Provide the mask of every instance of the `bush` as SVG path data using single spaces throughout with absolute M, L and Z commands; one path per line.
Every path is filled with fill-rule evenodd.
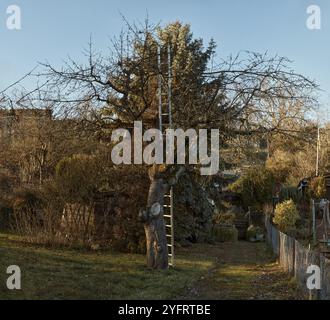
M 263 166 L 255 166 L 250 168 L 235 182 L 229 187 L 230 190 L 237 193 L 241 195 L 243 205 L 246 210 L 250 206 L 261 206 L 267 202 L 271 202 L 272 198 L 274 182 L 274 177 L 272 173 L 267 169 Z
M 83 243 L 87 244 L 96 243 L 102 246 L 109 245 L 116 250 L 123 252 L 145 252 L 145 237 L 143 225 L 138 218 L 138 210 L 146 205 L 148 193 L 149 180 L 146 168 L 139 166 L 113 166 L 108 162 L 103 162 L 95 157 L 80 155 L 63 159 L 57 166 L 55 182 L 55 188 L 64 206 L 64 210 L 61 221 L 61 232 L 70 243 Z
M 105 173 L 106 165 L 99 157 L 82 154 L 78 154 L 70 157 L 66 157 L 59 161 L 56 168 L 54 181 L 44 187 L 45 196 L 51 199 L 54 198 L 60 203 L 60 212 L 58 212 L 54 206 L 47 208 L 49 213 L 54 212 L 54 216 L 59 218 L 59 224 L 57 224 L 57 234 L 63 243 L 79 245 L 91 244 L 95 236 L 95 223 L 94 214 L 95 198 L 100 189 L 108 178 Z
M 236 226 L 228 226 L 216 224 L 213 226 L 212 233 L 212 237 L 214 241 L 223 242 L 234 242 L 238 241 L 238 230 L 234 227 Z
M 278 226 L 281 231 L 286 232 L 289 230 L 294 228 L 297 222 L 300 218 L 298 211 L 295 204 L 292 200 L 288 200 L 286 201 L 281 203 L 277 205 L 275 211 L 275 215 L 273 219 L 274 224 Z
M 174 187 L 174 203 L 175 213 L 174 226 L 176 235 L 175 239 L 177 243 L 185 243 L 188 241 L 192 243 L 208 241 L 211 234 L 212 224 L 212 218 L 218 213 L 218 208 L 213 205 L 210 199 L 215 200 L 215 198 L 209 194 L 209 188 L 210 185 L 208 179 L 203 181 L 199 174 L 193 172 L 187 171 L 180 178 L 178 182 Z
M 14 177 L 4 170 L 0 170 L 0 230 L 5 231 L 9 230 L 10 224 L 10 217 L 12 216 L 13 188 L 15 181 Z
M 23 188 L 15 190 L 12 200 L 12 205 L 13 211 L 12 216 L 10 220 L 12 228 L 17 232 L 22 235 L 31 237 L 35 236 L 38 232 L 42 225 L 42 219 L 41 210 L 43 201 L 38 190 L 29 189 Z
M 94 193 L 102 184 L 102 180 L 104 176 L 103 167 L 99 159 L 93 156 L 85 155 L 75 155 L 70 157 L 66 157 L 59 161 L 56 167 L 55 180 L 58 190 L 64 195 L 68 202 L 82 202 L 89 204 Z
M 6 231 L 9 229 L 10 225 L 10 218 L 12 214 L 12 209 L 9 207 L 2 204 L 0 204 L 0 231 Z
M 271 171 L 277 182 L 285 182 L 291 172 L 294 165 L 294 160 L 291 153 L 284 151 L 280 150 L 276 150 L 272 156 L 266 161 L 266 167 Z
M 213 221 L 215 224 L 228 225 L 233 225 L 235 218 L 235 214 L 232 212 L 227 212 L 225 213 L 222 212 L 218 213 L 214 216 Z
M 281 202 L 286 201 L 291 199 L 297 203 L 300 197 L 299 196 L 298 190 L 296 186 L 283 186 L 280 191 L 279 198 L 279 199 Z
M 316 177 L 311 180 L 310 187 L 310 195 L 312 198 L 321 199 L 326 197 L 326 187 L 325 178 L 320 176 L 321 177 Z

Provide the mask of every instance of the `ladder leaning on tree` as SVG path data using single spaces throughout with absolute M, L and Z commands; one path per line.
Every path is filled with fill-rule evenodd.
M 164 139 L 165 135 L 166 129 L 172 129 L 172 76 L 171 53 L 171 49 L 169 44 L 167 50 L 167 60 L 165 64 L 162 63 L 162 53 L 161 46 L 158 46 L 158 88 L 159 110 L 158 109 L 159 117 L 159 128 L 162 133 Z M 173 187 L 171 187 L 168 193 L 164 194 L 164 209 L 163 207 L 166 232 L 169 264 L 172 268 L 174 265 L 174 227 L 173 204 Z M 163 66 L 167 67 L 165 73 L 168 76 L 164 76 L 163 70 Z

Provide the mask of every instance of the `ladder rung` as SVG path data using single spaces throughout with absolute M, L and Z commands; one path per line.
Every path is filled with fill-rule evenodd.
M 163 207 L 167 208 L 171 208 L 171 205 L 163 205 Z
M 172 254 L 168 254 L 168 256 L 172 257 Z
M 173 216 L 169 215 L 164 215 L 165 218 L 171 218 Z
M 166 236 L 171 238 L 173 236 L 171 235 L 166 235 Z
M 166 227 L 171 228 L 172 228 L 172 225 L 166 225 Z
M 171 195 L 169 193 L 168 195 L 164 195 L 164 197 L 171 198 Z
M 172 247 L 172 245 L 170 244 L 166 245 L 169 247 Z
M 171 114 L 167 113 L 162 113 L 162 116 L 169 116 Z

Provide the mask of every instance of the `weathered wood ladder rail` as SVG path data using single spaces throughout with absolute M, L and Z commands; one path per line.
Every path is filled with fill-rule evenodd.
M 164 76 L 162 72 L 163 68 L 161 46 L 158 46 L 158 80 L 159 118 L 159 128 L 163 135 L 164 139 L 166 134 L 166 129 L 172 129 L 172 77 L 171 54 L 171 49 L 169 44 L 167 50 L 167 62 L 165 63 L 165 67 L 167 64 L 167 76 Z M 173 203 L 173 187 L 171 187 L 168 193 L 164 197 L 164 206 L 163 210 L 164 214 L 163 216 L 165 220 L 167 242 L 169 263 L 170 267 L 174 267 L 174 226 Z

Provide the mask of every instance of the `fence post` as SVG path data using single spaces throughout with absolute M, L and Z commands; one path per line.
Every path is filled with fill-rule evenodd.
M 312 217 L 312 222 L 313 238 L 313 244 L 315 245 L 317 241 L 316 230 L 316 221 L 315 204 L 314 199 L 311 200 L 311 205 L 312 209 L 311 207 Z

